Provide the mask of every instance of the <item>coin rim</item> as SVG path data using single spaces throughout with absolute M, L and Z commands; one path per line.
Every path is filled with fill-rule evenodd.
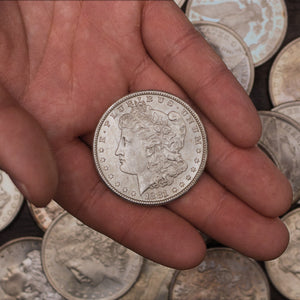
M 246 91 L 248 95 L 251 93 L 254 84 L 255 70 L 255 69 L 251 52 L 248 46 L 244 40 L 233 30 L 229 27 L 223 24 L 215 22 L 207 21 L 198 21 L 193 23 L 194 26 L 201 25 L 209 25 L 223 29 L 233 36 L 235 38 L 236 38 L 241 45 L 244 50 L 249 62 L 249 66 L 250 72 L 249 81 Z M 242 87 L 241 83 L 240 84 Z
M 272 47 L 272 51 L 268 51 L 268 55 L 254 63 L 254 58 L 253 61 L 254 67 L 256 67 L 260 66 L 266 62 L 274 55 L 275 55 L 278 50 L 282 44 L 285 38 L 287 32 L 288 18 L 288 13 L 286 4 L 284 0 L 278 0 L 278 3 L 281 3 L 283 11 L 282 12 L 284 22 L 282 30 L 281 35 L 274 47 Z M 189 19 L 190 8 L 192 4 L 195 0 L 188 0 L 187 3 L 185 14 L 188 19 Z M 253 59 L 253 55 L 251 53 L 251 55 Z M 218 22 L 217 22 L 215 23 L 222 24 Z
M 208 152 L 208 146 L 207 137 L 204 126 L 197 113 L 193 110 L 191 106 L 176 96 L 169 93 L 163 91 L 151 90 L 145 90 L 143 91 L 135 92 L 127 95 L 118 100 L 107 109 L 100 119 L 97 125 L 94 136 L 93 147 L 93 156 L 97 171 L 101 178 L 112 191 L 116 194 L 122 198 L 134 203 L 148 206 L 153 205 L 158 205 L 163 204 L 169 202 L 178 198 L 184 194 L 193 187 L 203 172 L 206 164 Z M 179 192 L 174 195 L 162 200 L 148 201 L 135 199 L 129 196 L 123 194 L 111 185 L 109 181 L 103 173 L 100 166 L 98 159 L 98 153 L 97 148 L 99 132 L 104 122 L 113 109 L 122 103 L 132 98 L 145 95 L 150 95 L 163 96 L 167 98 L 170 98 L 181 105 L 186 109 L 187 109 L 197 122 L 200 130 L 203 141 L 203 150 L 202 159 L 199 167 L 196 174 L 187 186 Z
M 269 74 L 268 86 L 269 88 L 270 99 L 274 107 L 278 106 L 281 104 L 286 103 L 284 102 L 276 102 L 276 98 L 274 94 L 273 83 L 275 70 L 277 67 L 278 63 L 283 55 L 285 54 L 285 52 L 295 44 L 299 42 L 300 44 L 300 37 L 294 39 L 283 47 L 278 54 L 272 64 Z M 291 102 L 293 101 L 289 101 L 287 102 Z

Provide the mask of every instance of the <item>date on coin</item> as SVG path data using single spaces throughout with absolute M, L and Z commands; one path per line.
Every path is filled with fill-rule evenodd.
M 93 149 L 95 163 L 100 176 L 110 189 L 123 198 L 139 204 L 154 205 L 163 204 L 179 197 L 189 190 L 195 183 L 204 170 L 207 157 L 207 140 L 204 127 L 197 113 L 187 104 L 179 98 L 168 93 L 157 91 L 142 91 L 125 96 L 113 104 L 104 114 L 98 124 L 95 132 Z

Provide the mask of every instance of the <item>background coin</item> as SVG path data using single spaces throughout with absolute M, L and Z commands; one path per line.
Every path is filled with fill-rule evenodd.
M 128 291 L 135 282 L 140 272 L 143 261 L 142 257 L 112 240 L 104 235 L 91 229 L 69 214 L 65 212 L 57 217 L 50 226 L 46 232 L 42 245 L 42 261 L 46 276 L 52 285 L 61 295 L 70 300 L 90 299 L 105 300 L 117 299 Z
M 204 170 L 207 156 L 207 142 L 204 127 L 197 114 L 185 102 L 170 94 L 158 91 L 144 91 L 128 95 L 114 103 L 105 113 L 99 121 L 94 138 L 94 159 L 99 174 L 106 184 L 116 193 L 122 197 L 133 202 L 152 205 L 161 204 L 173 200 L 188 191 L 195 183 Z
M 0 171 L 0 230 L 2 230 L 10 224 L 14 219 L 18 213 L 23 203 L 23 196 L 14 184 L 8 175 L 8 174 L 1 170 Z
M 46 207 L 37 207 L 28 201 L 27 201 L 30 211 L 38 226 L 44 231 L 46 231 L 50 225 L 58 215 L 65 211 L 64 210 L 64 209 L 53 200 L 51 200 Z
M 260 139 L 261 142 L 272 151 L 275 156 L 278 163 L 278 167 L 287 178 L 291 184 L 293 192 L 293 201 L 295 202 L 299 199 L 300 195 L 300 125 L 290 118 L 278 112 L 266 111 L 259 111 L 259 115 L 262 123 L 262 135 Z
M 0 299 L 7 300 L 19 299 L 46 300 L 61 300 L 64 298 L 54 290 L 47 280 L 42 268 L 41 257 L 41 250 L 42 238 L 34 237 L 23 237 L 25 238 L 14 239 L 0 247 Z
M 267 273 L 275 287 L 286 297 L 293 300 L 300 299 L 300 208 L 298 208 L 293 210 L 282 218 L 288 229 L 290 234 L 290 239 L 288 247 L 285 251 L 280 257 L 270 261 L 266 261 L 265 264 Z
M 266 277 L 260 265 L 254 260 L 240 254 L 232 249 L 219 247 L 220 248 L 211 248 L 207 250 L 206 257 L 200 265 L 192 269 L 179 271 L 174 276 L 170 289 L 170 299 L 175 300 L 189 299 L 190 300 L 214 300 L 218 299 L 227 300 L 238 299 L 245 300 L 265 300 L 270 299 L 269 285 Z
M 202 35 L 208 42 L 222 59 L 228 68 L 233 74 L 249 95 L 252 88 L 254 80 L 254 67 L 251 54 L 248 47 L 242 39 L 232 30 L 228 27 L 217 23 L 209 22 L 195 22 L 194 26 Z
M 248 46 L 252 54 L 254 65 L 258 66 L 262 64 L 274 55 L 282 43 L 286 33 L 287 27 L 287 12 L 284 0 L 254 0 L 250 1 L 238 0 L 189 0 L 187 3 L 186 14 L 192 22 L 205 21 L 211 21 L 220 23 L 229 27 L 235 31 L 245 42 Z
M 276 58 L 272 66 L 269 77 L 269 91 L 271 100 L 273 105 L 276 106 L 283 103 L 294 100 L 300 100 L 300 38 L 297 38 L 285 46 L 280 52 Z

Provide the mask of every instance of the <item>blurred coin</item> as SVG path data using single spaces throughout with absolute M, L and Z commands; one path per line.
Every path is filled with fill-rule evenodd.
M 72 300 L 88 299 L 107 300 L 117 299 L 128 291 L 135 282 L 140 272 L 143 261 L 142 257 L 129 250 L 102 234 L 91 229 L 69 214 L 65 212 L 58 216 L 52 223 L 46 232 L 42 246 L 42 261 L 45 273 L 49 281 L 56 290 L 67 299 Z
M 293 201 L 296 202 L 300 196 L 300 125 L 290 118 L 280 113 L 271 111 L 259 111 L 259 115 L 262 123 L 262 134 L 260 141 L 270 149 L 274 154 L 279 165 L 278 167 L 287 178 L 291 184 L 293 191 Z
M 283 114 L 291 118 L 300 124 L 300 101 L 298 100 L 294 100 L 296 101 L 291 101 L 280 104 L 272 109 L 272 111 L 275 111 Z
M 298 208 L 293 210 L 282 218 L 283 221 L 287 227 L 290 235 L 290 239 L 289 244 L 287 248 L 283 254 L 278 258 L 270 261 L 266 261 L 265 264 L 266 270 L 269 277 L 274 285 L 280 293 L 289 299 L 295 300 L 300 299 L 300 209 Z
M 295 100 L 300 100 L 300 38 L 298 38 L 291 42 L 282 49 L 276 58 L 271 68 L 269 79 L 269 87 L 270 97 L 273 105 L 276 106 L 282 103 Z
M 15 239 L 1 246 L 0 251 L 0 299 L 5 300 L 27 299 L 34 300 L 61 300 L 65 299 L 54 290 L 47 280 L 42 268 L 41 259 L 41 252 L 42 238 L 34 237 L 25 237 L 23 238 Z
M 278 162 L 276 157 L 272 150 L 267 146 L 260 140 L 258 143 L 259 148 L 263 151 L 274 164 L 279 168 L 279 162 Z
M 280 46 L 285 36 L 287 28 L 287 10 L 284 0 L 254 0 L 250 1 L 240 0 L 189 0 L 187 4 L 186 14 L 192 22 L 205 21 L 211 21 L 220 23 L 229 27 L 235 31 L 245 42 L 248 46 L 252 54 L 253 61 L 255 66 L 259 66 L 273 56 Z
M 120 196 L 135 203 L 153 205 L 165 203 L 179 197 L 190 189 L 195 183 L 204 170 L 207 156 L 207 144 L 205 130 L 197 114 L 185 102 L 170 94 L 158 91 L 143 91 L 128 95 L 116 102 L 107 110 L 98 123 L 94 138 L 94 158 L 97 169 L 101 177 L 108 186 L 112 190 Z
M 4 171 L 0 170 L 0 230 L 2 230 L 10 224 L 14 219 L 20 210 L 23 203 L 23 196 L 14 184 L 8 175 Z
M 207 250 L 206 257 L 200 265 L 192 269 L 176 272 L 170 287 L 170 299 L 175 300 L 189 299 L 190 300 L 214 300 L 218 299 L 227 300 L 237 299 L 242 300 L 266 300 L 270 299 L 270 291 L 267 279 L 261 267 L 256 261 L 245 256 L 229 248 L 211 248 Z
M 254 67 L 251 54 L 248 47 L 240 37 L 232 30 L 226 26 L 217 23 L 209 22 L 195 22 L 194 26 L 202 35 L 222 59 L 228 68 L 233 74 L 248 94 L 250 93 L 253 85 L 254 79 Z
M 29 209 L 38 226 L 44 231 L 46 231 L 52 222 L 57 216 L 63 212 L 64 212 L 64 209 L 58 204 L 53 200 L 51 200 L 46 207 L 37 207 L 28 201 L 27 200 L 29 208 Z
M 143 300 L 141 299 L 150 300 L 168 300 L 168 288 L 175 270 L 158 264 L 153 262 L 149 260 L 145 260 L 142 268 L 141 273 L 137 281 L 134 285 L 123 297 L 119 298 L 121 300 Z

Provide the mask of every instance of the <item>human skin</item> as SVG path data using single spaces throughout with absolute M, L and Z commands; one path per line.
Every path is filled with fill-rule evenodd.
M 192 267 L 200 263 L 205 254 L 205 244 L 198 232 L 198 229 L 222 243 L 256 259 L 262 260 L 274 258 L 282 253 L 288 242 L 288 231 L 278 217 L 288 209 L 291 203 L 291 189 L 289 183 L 268 158 L 255 146 L 260 136 L 261 126 L 255 108 L 245 92 L 219 58 L 172 1 L 19 1 L 1 1 L 0 8 L 0 166 L 10 175 L 27 199 L 37 206 L 44 206 L 53 198 L 64 208 L 86 224 L 116 240 L 125 246 L 150 259 L 165 265 L 180 269 Z M 138 206 L 120 198 L 109 190 L 100 179 L 95 168 L 91 148 L 94 131 L 100 117 L 109 106 L 127 93 L 146 89 L 155 89 L 172 93 L 193 105 L 204 123 L 208 137 L 208 159 L 206 169 L 198 182 L 186 195 L 163 206 L 152 207 Z

